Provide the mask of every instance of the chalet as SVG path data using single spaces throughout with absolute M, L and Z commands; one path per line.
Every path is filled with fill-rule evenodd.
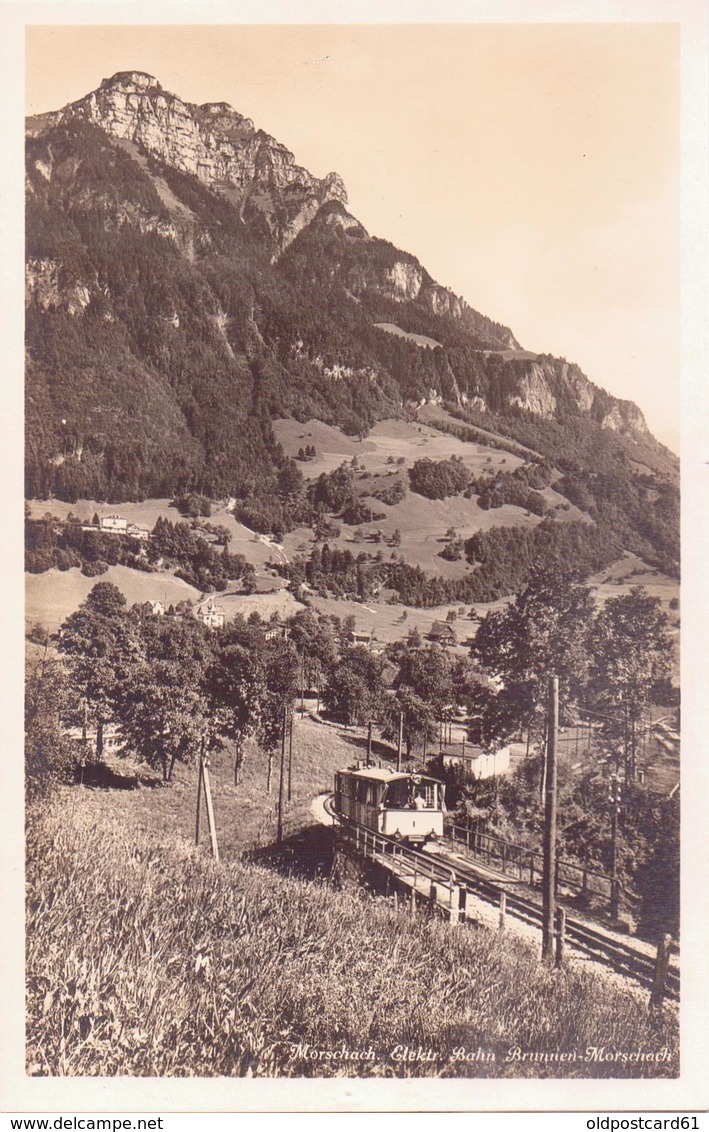
M 370 645 L 374 637 L 370 631 L 353 629 L 348 633 L 348 639 L 351 644 L 358 645 Z
M 166 610 L 164 602 L 158 599 L 156 600 L 148 600 L 145 604 L 146 611 L 156 616 L 163 616 Z
M 195 606 L 193 612 L 195 617 L 203 624 L 211 628 L 223 628 L 225 624 L 226 618 L 225 613 L 222 607 L 216 604 L 215 599 L 211 597 Z
M 269 622 L 266 627 L 264 634 L 264 638 L 267 640 L 280 639 L 286 639 L 288 632 L 286 624 L 278 622 Z
M 505 746 L 493 751 L 487 751 L 477 745 L 465 743 L 461 745 L 460 749 L 444 751 L 442 755 L 443 767 L 462 766 L 468 774 L 477 779 L 484 779 L 506 773 L 510 768 L 510 746 Z
M 127 526 L 126 533 L 131 537 L 144 541 L 150 540 L 150 532 L 148 529 L 140 527 L 132 523 Z
M 445 646 L 451 647 L 457 645 L 457 637 L 454 630 L 450 624 L 438 621 L 434 621 L 428 636 L 430 640 Z

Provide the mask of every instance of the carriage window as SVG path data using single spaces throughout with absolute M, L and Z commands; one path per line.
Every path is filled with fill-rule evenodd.
M 402 780 L 391 783 L 388 786 L 385 801 L 385 805 L 387 809 L 402 809 L 406 807 L 409 801 L 408 784 L 406 780 Z

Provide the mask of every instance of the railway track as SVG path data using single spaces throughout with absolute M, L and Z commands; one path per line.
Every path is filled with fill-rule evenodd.
M 632 977 L 650 990 L 653 986 L 655 961 L 653 957 L 567 914 L 565 925 L 565 937 L 568 944 L 620 973 Z M 513 891 L 513 882 L 502 880 L 498 882 L 489 880 L 470 867 L 461 867 L 458 854 L 455 860 L 450 857 L 446 869 L 453 869 L 458 883 L 468 887 L 480 897 L 493 905 L 498 905 L 501 890 L 506 893 L 506 913 L 542 930 L 542 908 L 540 904 Z M 666 980 L 666 995 L 678 1000 L 680 980 L 678 968 L 671 967 Z M 445 849 L 438 857 L 445 859 Z
M 515 882 L 508 877 L 485 876 L 473 860 L 464 861 L 461 854 L 441 846 L 435 855 L 414 850 L 397 841 L 357 826 L 340 823 L 330 798 L 325 801 L 325 810 L 348 840 L 358 842 L 359 851 L 400 876 L 402 867 L 419 876 L 429 878 L 431 883 L 451 887 L 454 883 L 466 889 L 485 902 L 498 907 L 502 891 L 506 897 L 506 913 L 542 931 L 542 908 L 540 903 L 515 891 Z M 655 968 L 655 957 L 567 913 L 565 924 L 565 940 L 569 946 L 649 989 L 653 987 Z M 679 1000 L 680 978 L 678 967 L 671 965 L 665 983 L 666 998 Z M 358 828 L 363 838 L 355 836 Z

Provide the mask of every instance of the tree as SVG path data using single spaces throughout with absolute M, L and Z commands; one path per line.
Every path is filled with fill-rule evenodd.
M 452 675 L 452 663 L 448 656 L 437 646 L 430 646 L 426 648 L 415 648 L 407 647 L 400 653 L 398 673 L 394 681 L 394 688 L 408 687 L 416 694 L 430 703 L 436 717 L 440 718 L 442 711 L 452 703 L 454 693 Z
M 265 689 L 264 676 L 259 660 L 259 655 L 256 647 L 246 647 L 231 635 L 227 634 L 219 640 L 216 654 L 205 674 L 205 685 L 214 704 L 219 734 L 233 741 L 235 750 L 234 773 L 234 784 L 239 785 L 243 769 L 245 744 L 248 737 L 254 734 L 261 721 L 261 707 Z
M 408 756 L 412 747 L 422 745 L 425 753 L 427 743 L 435 738 L 437 728 L 445 710 L 450 707 L 454 699 L 453 664 L 446 654 L 438 647 L 423 648 L 411 642 L 417 630 L 413 629 L 405 642 L 400 642 L 389 650 L 391 658 L 398 664 L 398 671 L 393 683 L 395 694 L 389 703 L 384 735 L 392 740 L 398 735 L 399 717 L 403 713 L 404 733 Z
M 137 647 L 133 624 L 128 618 L 125 598 L 115 585 L 104 582 L 96 584 L 78 610 L 65 621 L 60 630 L 57 650 L 67 658 L 69 679 L 79 700 L 74 702 L 74 720 L 82 726 L 91 721 L 96 727 L 96 760 L 103 757 L 103 726 L 115 716 L 122 688 L 133 677 Z
M 362 646 L 351 646 L 343 649 L 338 662 L 328 673 L 323 691 L 323 699 L 327 708 L 335 717 L 343 720 L 348 726 L 352 724 L 364 724 L 381 717 L 384 707 L 383 658 Z
M 28 663 L 25 693 L 25 765 L 27 798 L 33 799 L 47 792 L 53 783 L 66 776 L 72 761 L 72 749 L 61 722 L 61 717 L 66 713 L 71 702 L 71 691 L 64 666 L 46 643 L 40 654 Z
M 636 732 L 637 725 L 642 719 L 650 702 L 653 686 L 668 679 L 672 666 L 672 642 L 668 632 L 668 619 L 658 599 L 651 596 L 641 587 L 633 587 L 628 594 L 609 599 L 594 621 L 589 640 L 591 656 L 590 689 L 596 703 L 605 708 L 616 719 L 606 721 L 605 731 L 611 737 L 622 738 L 626 747 L 629 773 L 634 775 Z
M 304 477 L 294 460 L 287 460 L 280 472 L 278 476 L 278 491 L 281 496 L 294 499 L 302 494 L 304 487 Z M 302 460 L 303 456 L 299 454 Z
M 298 653 L 301 663 L 301 673 L 304 685 L 311 687 L 315 684 L 319 687 L 323 674 L 329 672 L 337 660 L 337 645 L 331 624 L 308 609 L 296 613 L 289 623 L 289 636 Z
M 267 789 L 270 794 L 274 753 L 282 739 L 285 712 L 292 709 L 298 686 L 298 657 L 291 642 L 275 639 L 264 642 L 259 658 L 261 673 L 261 696 L 258 735 L 259 742 L 268 754 L 268 770 Z
M 222 746 L 221 731 L 224 719 L 215 709 L 205 677 L 213 658 L 214 639 L 209 630 L 193 617 L 177 621 L 156 617 L 141 621 L 140 648 L 130 679 L 121 684 L 119 696 L 119 714 L 125 749 L 132 751 L 149 765 L 162 767 L 163 781 L 170 782 L 177 762 L 194 763 L 201 751 L 208 752 Z
M 587 637 L 593 609 L 589 590 L 569 574 L 555 569 L 534 572 L 530 581 L 513 603 L 504 610 L 489 613 L 479 626 L 470 654 L 478 660 L 484 670 L 499 681 L 498 690 L 482 691 L 480 705 L 480 719 L 487 741 L 508 739 L 523 727 L 529 731 L 536 718 L 543 716 L 549 675 L 558 675 L 560 679 L 560 698 L 565 705 L 577 700 L 585 684 L 588 662 Z
M 409 631 L 406 640 L 407 644 L 410 649 L 417 649 L 423 647 L 423 639 L 418 626 L 413 626 Z
M 403 715 L 403 735 L 407 759 L 411 757 L 412 749 L 422 747 L 425 755 L 427 744 L 434 741 L 436 736 L 438 719 L 431 701 L 419 695 L 410 686 L 402 685 L 388 701 L 383 734 L 385 738 L 394 741 L 398 738 L 400 720 Z

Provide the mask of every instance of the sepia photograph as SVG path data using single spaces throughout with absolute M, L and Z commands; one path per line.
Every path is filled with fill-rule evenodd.
M 201 22 L 28 21 L 25 31 L 24 307 L 25 985 L 24 1073 L 28 1083 L 202 1079 L 260 1085 L 433 1085 L 439 1110 L 492 1107 L 531 1084 L 619 1087 L 618 1098 L 681 1078 L 682 961 L 680 707 L 680 524 L 682 36 L 679 22 Z M 305 1110 L 329 1107 L 317 1093 L 298 1093 Z

